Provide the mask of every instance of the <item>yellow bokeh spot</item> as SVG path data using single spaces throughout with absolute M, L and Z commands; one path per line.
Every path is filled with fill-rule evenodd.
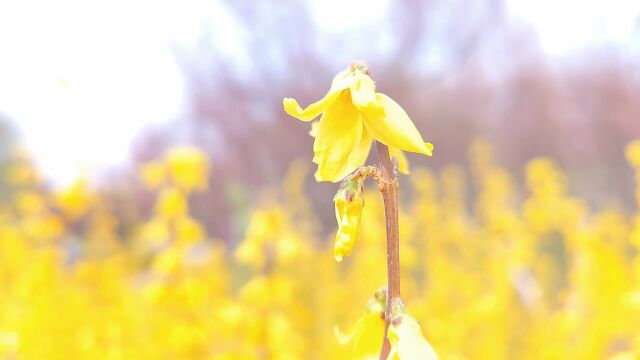
M 203 190 L 207 188 L 208 174 L 209 165 L 208 160 L 204 153 L 196 148 L 192 147 L 178 147 L 170 150 L 166 156 L 169 173 L 174 183 L 179 187 L 187 191 L 198 190 Z
M 180 189 L 173 187 L 175 188 L 167 188 L 161 191 L 155 206 L 155 211 L 158 216 L 167 219 L 174 219 L 186 216 L 188 209 L 188 205 L 186 195 Z

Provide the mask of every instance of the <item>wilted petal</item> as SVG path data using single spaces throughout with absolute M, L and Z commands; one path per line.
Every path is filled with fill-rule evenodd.
M 383 94 L 377 93 L 377 101 L 384 109 L 384 113 L 370 112 L 366 112 L 363 117 L 364 122 L 367 129 L 373 138 L 388 146 L 398 148 L 402 150 L 420 153 L 428 156 L 432 155 L 433 146 L 425 142 L 412 121 L 406 113 L 394 100 Z

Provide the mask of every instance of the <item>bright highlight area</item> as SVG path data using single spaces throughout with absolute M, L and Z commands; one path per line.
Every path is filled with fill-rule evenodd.
M 62 0 L 58 1 L 13 1 L 0 5 L 0 47 L 2 54 L 0 65 L 0 111 L 16 122 L 25 142 L 48 178 L 59 184 L 68 183 L 79 173 L 93 173 L 127 161 L 132 143 L 139 131 L 151 124 L 162 124 L 185 116 L 183 105 L 186 96 L 181 71 L 174 58 L 174 48 L 198 46 L 196 39 L 203 25 L 213 29 L 213 37 L 222 54 L 244 68 L 250 67 L 251 62 L 239 44 L 250 35 L 251 29 L 245 29 L 231 18 L 229 6 L 220 1 L 206 2 L 192 1 L 170 4 L 147 1 L 138 2 L 118 1 L 108 2 Z M 516 21 L 523 21 L 536 31 L 541 48 L 553 55 L 569 55 L 589 47 L 604 45 L 611 42 L 636 53 L 640 50 L 638 14 L 640 10 L 640 2 L 623 1 L 610 4 L 593 1 L 516 1 L 508 3 L 508 9 Z M 347 35 L 355 29 L 387 23 L 386 17 L 391 5 L 387 0 L 370 1 L 313 1 L 310 8 L 319 29 L 338 36 Z

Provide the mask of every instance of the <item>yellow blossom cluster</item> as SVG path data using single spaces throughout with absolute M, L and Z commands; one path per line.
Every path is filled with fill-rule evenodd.
M 376 189 L 365 189 L 366 205 L 361 208 L 358 249 L 338 264 L 334 259 L 334 234 L 322 232 L 302 184 L 310 171 L 300 162 L 293 163 L 281 189 L 266 189 L 247 218 L 241 240 L 218 240 L 190 210 L 190 199 L 206 188 L 210 170 L 207 158 L 195 148 L 177 148 L 140 169 L 140 180 L 155 200 L 148 215 L 138 208 L 132 222 L 123 225 L 122 205 L 98 191 L 84 178 L 66 188 L 50 192 L 41 182 L 41 177 L 25 156 L 20 153 L 2 173 L 5 189 L 0 209 L 0 359 L 377 359 L 384 332 L 385 294 L 380 289 L 386 282 L 385 228 L 382 201 Z M 400 207 L 402 296 L 407 308 L 393 314 L 388 332 L 392 359 L 426 358 L 419 354 L 446 359 L 634 359 L 640 356 L 640 199 L 634 212 L 616 208 L 593 209 L 583 200 L 570 194 L 570 180 L 551 159 L 532 159 L 521 174 L 511 174 L 495 162 L 488 142 L 479 141 L 470 146 L 468 170 L 452 164 L 439 172 L 414 168 Z M 640 142 L 629 146 L 625 155 L 636 174 L 637 191 L 640 195 Z M 356 232 L 343 226 L 345 237 Z

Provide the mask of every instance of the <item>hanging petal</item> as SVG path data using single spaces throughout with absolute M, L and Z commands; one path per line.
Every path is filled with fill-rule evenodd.
M 377 93 L 377 101 L 384 109 L 384 113 L 378 113 L 369 111 L 364 114 L 363 119 L 366 127 L 373 138 L 390 147 L 396 147 L 402 150 L 420 153 L 431 157 L 433 146 L 429 143 L 425 143 L 422 137 L 409 117 L 406 113 L 394 100 L 383 94 Z
M 344 92 L 330 107 L 325 110 L 320 120 L 314 144 L 314 162 L 319 166 L 315 176 L 318 181 L 329 181 L 336 182 L 341 180 L 344 176 L 349 157 L 360 142 L 362 138 L 363 126 L 360 114 L 352 104 L 350 96 L 348 92 Z

